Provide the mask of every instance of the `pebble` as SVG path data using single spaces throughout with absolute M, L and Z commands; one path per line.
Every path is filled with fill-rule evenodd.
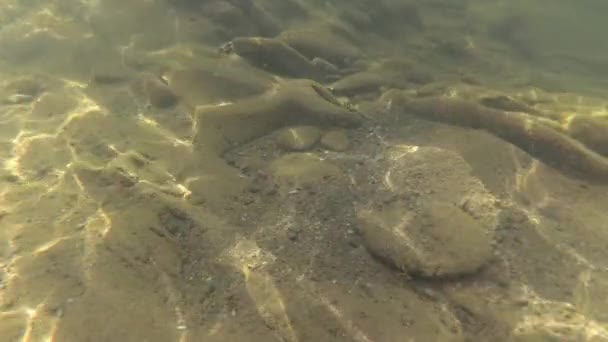
M 317 155 L 310 153 L 289 153 L 271 162 L 268 171 L 276 181 L 278 186 L 278 192 L 285 195 L 296 194 L 303 189 L 311 190 L 324 188 L 328 183 L 335 184 L 342 182 L 346 183 L 347 179 L 341 169 L 336 165 L 327 160 L 323 160 Z

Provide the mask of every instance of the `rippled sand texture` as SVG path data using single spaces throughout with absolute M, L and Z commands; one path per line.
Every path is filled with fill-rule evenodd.
M 486 1 L 430 1 L 167 0 L 9 1 L 0 2 L 0 341 L 491 341 L 608 341 L 608 120 L 605 73 L 608 48 L 603 38 L 605 5 L 552 1 L 551 6 Z

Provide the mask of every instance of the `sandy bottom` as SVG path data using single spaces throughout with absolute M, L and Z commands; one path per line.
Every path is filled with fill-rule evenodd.
M 0 3 L 0 341 L 608 341 L 608 186 L 570 177 L 486 132 L 373 111 L 378 94 L 336 96 L 364 112 L 361 119 L 317 88 L 290 80 L 309 78 L 278 75 L 240 57 L 218 55 L 218 43 L 242 36 L 274 36 L 265 32 L 319 26 L 323 33 L 343 34 L 313 5 L 262 0 L 247 16 L 235 1 L 211 1 L 200 15 L 186 1 L 134 1 L 132 6 L 118 1 L 81 2 L 77 7 L 71 1 L 34 2 L 28 8 L 17 1 Z M 371 61 L 369 70 L 381 79 L 382 87 L 419 88 L 420 78 L 432 87 L 461 78 L 459 66 L 448 71 L 444 60 L 429 60 L 420 50 L 431 48 L 425 35 L 460 27 L 457 9 L 421 6 L 429 23 L 411 39 L 411 58 L 429 62 L 430 78 L 419 76 L 414 83 L 397 84 Z M 427 237 L 424 229 L 408 237 L 408 222 L 428 203 L 448 203 L 467 212 L 487 228 L 488 239 L 456 239 L 448 217 Z M 571 84 L 576 89 L 538 91 L 559 100 L 554 105 L 568 112 L 592 112 L 600 116 L 606 107 L 598 93 L 586 93 L 579 78 Z M 364 38 L 376 42 L 365 51 L 368 60 L 401 54 L 382 33 Z M 497 67 L 503 77 L 518 60 L 496 62 L 495 55 L 472 56 L 484 62 L 475 77 Z M 505 94 L 528 91 L 530 83 L 553 82 L 545 75 L 515 88 L 530 68 L 523 63 Z M 347 55 L 352 52 L 330 41 L 326 51 Z M 462 42 L 458 55 L 470 52 L 470 43 Z M 431 25 L 446 13 L 445 28 Z M 497 84 L 497 74 L 487 76 L 487 84 Z M 355 9 L 347 15 L 366 22 Z M 334 81 L 316 79 L 325 86 Z

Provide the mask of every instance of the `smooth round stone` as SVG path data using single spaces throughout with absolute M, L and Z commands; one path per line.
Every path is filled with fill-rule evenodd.
M 280 186 L 281 191 L 288 192 L 299 189 L 309 189 L 321 187 L 328 182 L 344 181 L 346 178 L 342 171 L 338 166 L 311 153 L 289 153 L 273 161 L 269 165 L 269 171 L 275 178 Z
M 490 260 L 493 254 L 492 243 L 492 236 L 489 229 L 459 208 L 449 203 L 430 203 L 413 210 L 408 211 L 403 203 L 398 201 L 377 209 L 366 209 L 359 212 L 363 240 L 369 252 L 390 265 L 415 276 L 436 278 L 441 277 L 451 277 L 473 273 L 478 270 Z
M 319 140 L 321 136 L 321 131 L 317 128 L 313 126 L 298 126 L 284 129 L 277 134 L 277 142 L 280 147 L 289 151 L 304 151 L 313 147 Z
M 321 139 L 321 145 L 327 149 L 339 152 L 347 150 L 350 146 L 350 140 L 346 132 L 339 130 L 330 131 L 323 135 Z

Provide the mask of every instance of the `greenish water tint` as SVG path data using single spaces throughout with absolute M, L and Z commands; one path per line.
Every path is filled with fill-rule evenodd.
M 268 0 L 32 0 L 0 2 L 0 341 L 299 341 L 608 341 L 608 125 L 606 1 L 371 0 L 335 1 Z

